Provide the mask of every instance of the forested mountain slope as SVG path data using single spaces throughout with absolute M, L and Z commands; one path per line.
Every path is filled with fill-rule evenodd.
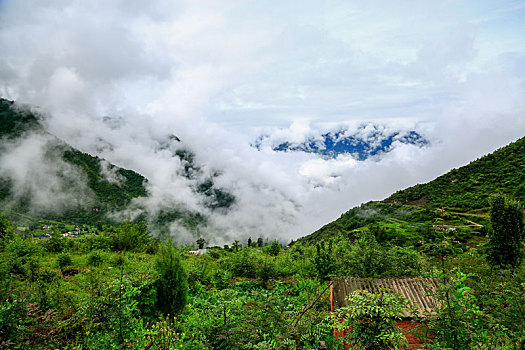
M 98 157 L 77 150 L 45 130 L 40 122 L 40 116 L 28 107 L 21 106 L 16 103 L 0 98 L 0 161 L 2 155 L 7 153 L 27 138 L 33 137 L 40 141 L 39 147 L 33 149 L 38 154 L 38 161 L 49 164 L 46 169 L 50 181 L 56 180 L 62 186 L 54 186 L 48 196 L 62 196 L 68 191 L 67 203 L 63 203 L 60 210 L 52 206 L 40 208 L 35 212 L 31 205 L 36 189 L 25 189 L 26 186 L 18 186 L 16 191 L 14 185 L 16 178 L 0 165 L 0 211 L 5 211 L 16 221 L 47 219 L 81 223 L 112 223 L 112 219 L 107 214 L 123 210 L 129 207 L 133 199 L 147 196 L 147 179 L 136 172 L 118 167 Z M 205 198 L 205 205 L 212 210 L 224 210 L 230 207 L 235 199 L 231 194 L 215 186 L 212 177 L 197 181 L 193 192 Z M 163 227 L 176 220 L 180 221 L 190 230 L 206 220 L 200 213 L 191 213 L 179 208 L 166 208 L 145 219 L 154 226 Z M 181 175 L 190 178 L 200 173 L 200 169 L 193 160 L 193 154 L 181 144 L 175 156 L 183 161 L 185 168 Z M 45 176 L 41 176 L 41 185 L 48 181 Z M 133 210 L 141 212 L 143 208 L 134 206 Z M 173 135 L 170 139 L 180 143 L 179 139 Z M 32 171 L 39 171 L 38 167 L 33 167 Z M 23 156 L 28 156 L 26 149 Z
M 82 174 L 90 191 L 90 195 L 86 197 L 82 206 L 71 206 L 67 210 L 56 213 L 51 207 L 49 211 L 39 213 L 48 218 L 89 222 L 106 221 L 104 217 L 108 212 L 125 208 L 133 198 L 147 195 L 144 184 L 147 180 L 141 175 L 133 171 L 120 168 L 106 162 L 97 157 L 81 152 L 46 132 L 39 123 L 38 116 L 27 109 L 18 107 L 11 101 L 0 99 L 0 150 L 5 150 L 5 142 L 14 142 L 29 134 L 36 134 L 48 136 L 43 158 L 51 162 L 58 160 L 71 165 Z M 13 190 L 13 179 L 3 175 L 0 179 L 0 198 L 3 206 L 7 206 L 14 213 L 24 214 L 29 212 L 28 204 L 30 200 L 31 193 L 19 195 L 15 200 Z M 67 182 L 74 182 L 78 179 L 70 178 L 72 174 L 65 173 L 57 168 L 55 175 Z M 111 172 L 118 181 L 111 181 L 103 172 Z
M 492 194 L 501 193 L 525 203 L 525 137 L 516 141 L 492 153 L 482 157 L 465 166 L 452 170 L 430 182 L 425 184 L 419 184 L 395 193 L 385 200 L 385 202 L 396 202 L 404 204 L 413 204 L 432 208 L 442 206 L 452 207 L 464 210 L 488 207 L 488 199 Z

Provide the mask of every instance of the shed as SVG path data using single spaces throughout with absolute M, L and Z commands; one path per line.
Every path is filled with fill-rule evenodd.
M 404 297 L 410 303 L 412 308 L 420 315 L 426 315 L 433 314 L 438 304 L 433 296 L 442 280 L 435 278 L 409 277 L 407 278 L 368 278 L 346 277 L 334 277 L 332 281 L 330 289 L 331 312 L 348 305 L 347 297 L 356 290 L 366 290 L 373 293 L 381 291 L 389 291 L 393 293 L 397 293 Z M 401 320 L 396 321 L 397 325 L 403 333 L 409 342 L 409 349 L 419 349 L 423 347 L 422 341 L 420 339 L 421 328 L 417 321 L 414 320 L 414 312 L 407 310 Z M 340 334 L 335 335 L 345 337 L 345 331 Z M 351 348 L 346 346 L 345 349 Z

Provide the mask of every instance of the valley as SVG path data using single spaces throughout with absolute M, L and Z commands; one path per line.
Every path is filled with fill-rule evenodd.
M 49 136 L 52 153 L 85 174 L 89 190 L 86 201 L 90 205 L 69 208 L 61 213 L 31 210 L 31 196 L 13 197 L 10 179 L 3 177 L 0 197 L 4 202 L 0 222 L 0 297 L 0 344 L 5 348 L 30 349 L 113 349 L 313 349 L 322 344 L 330 349 L 339 349 L 346 341 L 333 335 L 336 314 L 330 312 L 329 287 L 332 279 L 339 276 L 374 279 L 383 278 L 430 277 L 448 281 L 432 296 L 441 303 L 433 315 L 422 315 L 424 330 L 436 335 L 418 340 L 432 348 L 514 349 L 523 345 L 525 326 L 523 315 L 525 266 L 523 262 L 523 207 L 519 207 L 521 225 L 516 234 L 516 258 L 507 265 L 496 265 L 488 258 L 496 248 L 494 237 L 495 196 L 505 195 L 510 209 L 516 201 L 525 202 L 523 165 L 525 161 L 525 137 L 458 169 L 454 169 L 430 182 L 398 191 L 382 201 L 367 202 L 351 209 L 316 231 L 284 245 L 278 241 L 256 236 L 218 246 L 198 236 L 206 217 L 182 211 L 166 212 L 155 220 L 145 215 L 119 219 L 109 214 L 133 206 L 136 199 L 148 195 L 147 180 L 137 173 L 108 164 L 101 166 L 103 160 L 81 152 Z M 45 134 L 34 116 L 13 114 L 8 102 L 3 101 L 2 126 L 2 141 L 8 143 L 29 131 Z M 188 245 L 174 245 L 169 236 L 152 233 L 162 231 L 162 225 L 174 220 L 183 220 L 199 239 Z M 196 189 L 206 196 L 215 196 L 216 210 L 227 208 L 235 199 L 208 181 Z M 108 169 L 119 179 L 117 183 L 101 172 Z M 197 169 L 189 162 L 186 177 Z

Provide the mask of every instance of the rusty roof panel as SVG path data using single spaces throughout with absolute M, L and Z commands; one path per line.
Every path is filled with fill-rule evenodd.
M 424 278 L 420 277 L 400 278 L 368 278 L 346 277 L 336 277 L 332 279 L 333 296 L 335 309 L 348 305 L 347 297 L 356 290 L 365 290 L 376 293 L 382 290 L 386 290 L 393 293 L 398 293 L 408 300 L 412 307 L 421 315 L 434 313 L 437 306 L 437 302 L 433 296 L 437 290 L 439 284 L 442 280 L 435 278 Z M 416 312 L 408 311 L 404 315 L 408 317 L 413 317 Z

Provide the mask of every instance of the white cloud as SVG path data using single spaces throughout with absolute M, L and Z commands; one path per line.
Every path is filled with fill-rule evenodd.
M 403 1 L 301 2 L 300 6 L 294 2 L 127 1 L 3 0 L 0 7 L 0 93 L 5 97 L 41 106 L 51 116 L 47 121 L 49 130 L 81 150 L 104 157 L 115 164 L 138 171 L 150 179 L 151 206 L 174 205 L 202 211 L 202 199 L 189 189 L 198 182 L 179 176 L 182 164 L 169 150 L 159 148 L 159 144 L 173 133 L 194 151 L 205 177 L 219 169 L 222 174 L 216 181 L 237 196 L 236 210 L 226 216 L 213 216 L 209 223 L 227 239 L 258 234 L 279 236 L 287 239 L 308 233 L 362 201 L 382 198 L 401 187 L 424 181 L 524 135 L 525 56 L 523 7 L 509 0 L 419 2 Z M 249 146 L 262 129 L 282 128 L 279 139 L 297 142 L 327 125 L 368 122 L 391 127 L 397 123 L 424 129 L 424 134 L 432 138 L 432 147 L 418 150 L 402 144 L 380 161 L 355 162 L 348 158 L 326 161 L 302 154 L 277 154 L 267 149 L 258 152 Z M 121 117 L 108 124 L 101 117 Z
M 63 161 L 57 148 L 60 147 L 55 138 L 48 135 L 33 134 L 24 136 L 15 142 L 4 142 L 0 147 L 0 176 L 11 179 L 12 183 L 10 189 L 10 204 L 15 205 L 26 204 L 31 213 L 61 213 L 68 209 L 74 209 L 78 207 L 89 208 L 92 203 L 93 195 L 86 185 L 87 180 L 79 169 Z

